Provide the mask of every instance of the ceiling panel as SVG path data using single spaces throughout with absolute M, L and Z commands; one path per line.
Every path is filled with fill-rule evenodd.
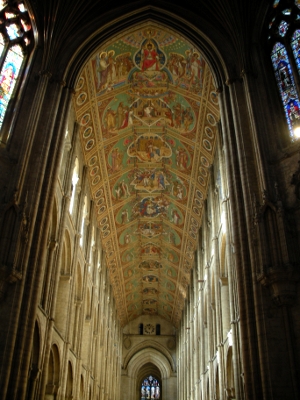
M 209 168 L 213 160 L 217 126 L 219 118 L 218 98 L 209 67 L 200 53 L 190 44 L 175 33 L 153 24 L 147 24 L 128 31 L 105 44 L 89 61 L 78 80 L 74 101 L 83 149 L 88 167 L 88 172 L 104 249 L 122 325 L 142 314 L 160 315 L 178 327 L 186 295 L 197 242 L 197 233 L 201 224 L 202 209 L 209 179 Z

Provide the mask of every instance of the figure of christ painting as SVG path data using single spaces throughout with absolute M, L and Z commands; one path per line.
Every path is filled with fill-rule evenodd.
M 164 66 L 166 58 L 163 52 L 159 47 L 157 42 L 153 39 L 143 41 L 140 46 L 141 46 L 140 50 L 136 54 L 134 58 L 134 63 L 141 71 L 145 73 L 158 72 Z

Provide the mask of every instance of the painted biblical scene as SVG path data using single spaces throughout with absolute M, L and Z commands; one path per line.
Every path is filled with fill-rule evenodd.
M 145 296 L 157 295 L 159 293 L 157 289 L 151 287 L 147 287 L 143 289 L 142 294 Z
M 157 237 L 158 237 L 164 234 L 164 230 L 163 225 L 161 222 L 157 221 L 146 221 L 138 224 L 138 228 L 135 232 L 137 235 L 141 235 L 142 237 L 151 239 Z
M 162 249 L 160 245 L 154 243 L 150 243 L 141 247 L 139 251 L 140 251 L 140 256 L 149 258 L 147 257 L 151 256 L 153 257 L 156 256 L 161 256 L 162 252 Z
M 150 260 L 152 261 L 143 261 L 139 266 L 139 268 L 144 270 L 151 271 L 157 270 L 163 267 L 162 266 L 158 261 L 154 261 Z
M 134 171 L 134 175 L 133 179 L 130 184 L 136 190 L 150 192 L 156 192 L 165 191 L 170 186 L 170 182 L 168 180 L 168 174 L 171 178 L 171 174 L 166 171 L 155 168 L 150 169 L 146 168 L 141 168 Z
M 122 130 L 128 128 L 134 129 L 147 128 L 171 128 L 181 134 L 185 134 L 192 131 L 195 127 L 196 119 L 195 112 L 188 100 L 181 95 L 168 90 L 162 96 L 157 94 L 150 96 L 148 91 L 143 90 L 143 93 L 139 93 L 138 99 L 135 92 L 116 95 L 103 111 L 103 105 L 99 108 L 101 115 L 103 112 L 102 123 L 102 131 L 105 136 L 110 133 L 117 134 Z M 197 105 L 196 109 L 200 108 Z
M 153 218 L 166 216 L 168 209 L 170 205 L 170 201 L 162 193 L 161 195 L 150 197 L 146 197 L 134 205 L 133 210 L 133 214 L 135 217 L 142 218 L 146 217 L 149 218 Z
M 132 192 L 133 194 L 132 188 L 128 183 L 128 178 L 127 174 L 123 174 L 117 181 L 113 187 L 112 191 L 112 195 L 115 200 L 122 200 L 126 199 L 131 196 Z
M 158 283 L 159 281 L 159 280 L 158 276 L 154 275 L 144 275 L 142 279 L 143 283 Z
M 143 134 L 133 141 L 128 148 L 127 153 L 129 157 L 137 158 L 138 161 L 142 163 L 158 163 L 165 159 L 169 159 L 172 155 L 172 150 L 169 145 L 162 137 L 157 134 Z
M 201 222 L 202 212 L 209 180 L 210 169 L 213 159 L 219 116 L 218 93 L 208 66 L 199 50 L 182 37 L 176 36 L 173 32 L 154 23 L 147 23 L 132 28 L 110 41 L 105 42 L 95 52 L 78 78 L 74 100 L 74 106 L 80 127 L 80 134 L 98 219 L 103 246 L 108 263 L 114 258 L 114 265 L 110 267 L 117 305 L 121 310 L 120 317 L 122 326 L 142 314 L 162 316 L 178 326 L 186 294 Z M 282 48 L 277 46 L 272 59 L 278 74 L 282 95 L 287 96 L 291 74 Z M 300 114 L 300 100 L 290 96 L 286 102 L 286 112 L 291 125 Z M 7 77 L 13 75 L 8 68 Z

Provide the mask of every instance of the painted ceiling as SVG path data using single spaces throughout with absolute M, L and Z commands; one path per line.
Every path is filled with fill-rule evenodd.
M 107 264 L 122 326 L 142 314 L 160 315 L 178 327 L 190 279 L 190 271 L 193 266 L 195 250 L 197 246 L 197 234 L 201 224 L 202 209 L 209 180 L 209 168 L 213 160 L 217 127 L 219 117 L 218 98 L 209 67 L 200 53 L 188 42 L 173 32 L 148 24 L 127 32 L 107 43 L 88 61 L 77 82 L 74 104 L 80 128 L 80 136 L 84 152 Z

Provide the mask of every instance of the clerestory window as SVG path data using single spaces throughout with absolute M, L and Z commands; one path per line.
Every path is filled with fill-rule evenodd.
M 285 0 L 276 0 L 273 4 L 273 9 L 270 22 L 268 27 L 269 33 L 268 37 L 271 53 L 271 58 L 280 95 L 290 133 L 292 140 L 300 138 L 300 102 L 299 100 L 300 86 L 299 76 L 300 72 L 300 0 L 293 1 Z
M 0 0 L 0 91 L 0 119 L 1 141 L 6 142 L 8 135 L 8 129 L 4 129 L 6 121 L 10 122 L 12 117 L 12 112 L 15 106 L 15 101 L 20 88 L 29 54 L 33 47 L 33 30 L 29 14 L 26 5 L 25 1 Z

